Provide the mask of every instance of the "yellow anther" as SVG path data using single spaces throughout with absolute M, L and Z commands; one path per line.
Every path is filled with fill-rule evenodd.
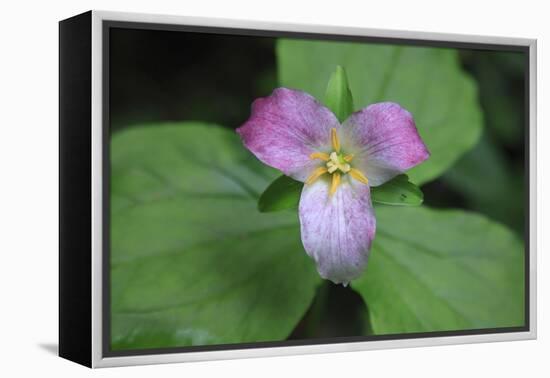
M 349 174 L 355 179 L 365 184 L 368 184 L 368 180 L 366 176 L 359 170 L 355 168 L 351 168 L 349 171 Z
M 310 159 L 319 159 L 325 161 L 329 161 L 330 159 L 329 154 L 321 152 L 315 152 L 310 155 Z
M 330 190 L 330 195 L 333 195 L 336 191 L 339 185 L 341 180 L 341 176 L 339 172 L 336 172 L 332 174 L 332 180 Z
M 331 136 L 332 144 L 333 148 L 337 153 L 340 152 L 340 144 L 337 133 L 336 128 L 332 128 L 331 131 Z
M 348 163 L 352 161 L 354 156 L 351 154 L 344 156 L 343 160 L 344 159 L 347 163 L 348 161 Z
M 306 181 L 306 184 L 311 184 L 315 182 L 319 177 L 328 172 L 328 169 L 325 167 L 320 167 L 313 171 L 313 172 L 308 178 Z

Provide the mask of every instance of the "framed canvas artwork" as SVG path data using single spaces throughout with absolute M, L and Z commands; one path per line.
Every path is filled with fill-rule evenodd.
M 536 338 L 535 151 L 536 40 L 443 34 L 91 11 L 60 22 L 60 356 L 87 366 L 97 367 L 524 339 Z

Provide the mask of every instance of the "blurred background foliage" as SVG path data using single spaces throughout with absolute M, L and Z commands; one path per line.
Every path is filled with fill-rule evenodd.
M 111 88 L 110 93 L 111 129 L 113 133 L 137 124 L 179 120 L 212 122 L 231 128 L 237 128 L 249 117 L 251 104 L 255 98 L 269 95 L 277 85 L 275 43 L 275 38 L 154 31 L 119 29 L 111 33 L 110 47 L 111 61 L 110 66 Z M 426 205 L 433 207 L 466 209 L 480 213 L 513 229 L 522 238 L 524 231 L 524 151 L 525 97 L 524 78 L 527 61 L 522 53 L 462 49 L 459 54 L 462 66 L 477 82 L 485 127 L 479 143 L 441 177 L 422 186 Z M 315 301 L 289 338 L 352 336 L 370 333 L 370 325 L 364 322 L 368 309 L 360 296 L 354 291 L 326 282 L 319 287 Z
M 471 73 L 478 83 L 480 103 L 485 117 L 485 126 L 483 134 L 477 146 L 460 159 L 440 180 L 461 197 L 460 206 L 482 213 L 515 229 L 520 235 L 524 235 L 524 165 L 525 141 L 524 137 L 525 113 L 525 99 L 524 74 L 526 70 L 526 60 L 521 53 L 465 50 L 460 55 L 465 70 Z M 449 198 L 441 197 L 441 191 L 437 189 L 438 183 L 434 183 L 435 189 L 426 197 L 435 199 L 434 204 L 449 206 Z

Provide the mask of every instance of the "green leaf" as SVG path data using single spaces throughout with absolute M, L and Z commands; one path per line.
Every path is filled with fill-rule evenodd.
M 337 66 L 335 71 L 331 76 L 325 94 L 325 104 L 336 116 L 340 122 L 343 122 L 347 117 L 353 113 L 353 101 L 352 94 L 350 91 L 347 77 L 344 68 L 340 66 Z
M 465 152 L 472 148 L 478 139 L 482 125 L 481 111 L 478 104 L 476 87 L 472 79 L 461 69 L 456 50 L 428 47 L 407 47 L 384 44 L 303 40 L 279 40 L 277 46 L 278 72 L 280 85 L 303 90 L 313 95 L 322 102 L 325 91 L 326 80 L 337 65 L 345 66 L 356 109 L 363 108 L 370 104 L 383 101 L 396 102 L 412 113 L 420 134 L 431 153 L 431 157 L 425 162 L 408 172 L 413 182 L 421 184 L 437 177 L 445 171 Z
M 282 175 L 271 183 L 261 195 L 258 202 L 258 209 L 262 212 L 269 212 L 290 209 L 294 209 L 298 208 L 301 192 L 304 184 L 289 177 Z
M 377 209 L 377 232 L 366 273 L 351 285 L 360 293 L 368 305 L 372 327 L 376 334 L 437 331 L 520 326 L 524 325 L 524 246 L 516 235 L 503 226 L 489 220 L 485 217 L 456 210 L 432 210 L 424 207 L 410 208 L 385 207 Z
M 371 198 L 373 202 L 387 205 L 408 206 L 418 206 L 422 204 L 423 200 L 423 193 L 417 186 L 408 180 L 408 176 L 403 174 L 396 177 L 380 186 L 371 188 Z
M 115 350 L 282 340 L 288 337 L 311 303 L 320 279 L 310 258 L 303 251 L 296 212 L 262 214 L 257 209 L 259 193 L 278 175 L 276 171 L 263 165 L 250 155 L 234 132 L 214 126 L 195 123 L 153 125 L 129 129 L 113 135 L 111 146 L 112 171 L 111 188 L 111 346 Z

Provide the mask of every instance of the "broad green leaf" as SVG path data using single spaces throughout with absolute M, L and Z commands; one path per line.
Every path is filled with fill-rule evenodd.
M 423 200 L 423 193 L 419 188 L 408 180 L 408 176 L 403 174 L 397 176 L 391 180 L 380 186 L 371 188 L 371 197 L 373 202 L 387 205 L 408 206 L 418 206 L 422 204 Z
M 313 95 L 322 102 L 325 91 L 326 82 L 337 65 L 345 67 L 356 110 L 373 103 L 384 101 L 396 102 L 412 113 L 420 134 L 431 153 L 430 159 L 408 172 L 412 181 L 421 184 L 437 177 L 450 167 L 462 154 L 474 146 L 480 134 L 482 119 L 477 99 L 476 87 L 472 79 L 461 70 L 456 50 L 428 47 L 405 47 L 396 45 L 304 40 L 279 40 L 277 46 L 279 85 L 303 90 Z
M 353 112 L 353 101 L 352 94 L 350 91 L 346 73 L 343 67 L 339 66 L 336 66 L 336 70 L 331 76 L 328 83 L 325 95 L 325 104 L 336 116 L 341 123 Z
M 112 332 L 111 345 L 114 350 L 279 340 L 286 339 L 312 301 L 319 278 L 311 259 L 303 252 L 296 212 L 261 214 L 257 208 L 259 193 L 277 176 L 277 172 L 261 164 L 247 152 L 234 132 L 214 126 L 195 123 L 181 123 L 132 128 L 113 135 L 111 147 L 112 168 L 111 191 L 111 305 Z
M 522 326 L 524 322 L 524 246 L 516 235 L 503 226 L 493 222 L 482 216 L 455 210 L 434 210 L 423 207 L 411 208 L 384 207 L 377 209 L 377 231 L 368 266 L 364 275 L 351 285 L 362 295 L 368 305 L 372 327 L 376 334 L 382 334 Z
M 282 175 L 271 183 L 261 195 L 258 202 L 258 209 L 262 212 L 266 212 L 277 211 L 287 209 L 294 209 L 298 208 L 301 192 L 304 184 L 289 177 Z

